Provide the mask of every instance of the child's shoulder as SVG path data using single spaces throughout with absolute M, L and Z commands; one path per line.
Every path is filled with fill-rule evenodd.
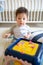
M 11 26 L 10 30 L 12 30 L 16 28 L 17 24 L 15 24 Z
M 16 27 L 17 25 L 18 24 L 13 24 L 15 25 L 12 25 L 11 29 L 12 27 L 12 29 Z

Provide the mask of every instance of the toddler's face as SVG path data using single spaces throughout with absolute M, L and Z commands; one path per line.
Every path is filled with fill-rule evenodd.
M 28 18 L 26 14 L 25 13 L 21 13 L 17 15 L 16 20 L 18 25 L 20 26 L 26 24 Z

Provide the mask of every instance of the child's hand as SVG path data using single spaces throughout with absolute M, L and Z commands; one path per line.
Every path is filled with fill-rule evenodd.
M 26 62 L 28 61 L 23 61 L 22 59 L 18 60 L 21 62 L 21 65 L 31 65 L 33 64 Z
M 11 33 L 5 33 L 7 34 L 3 35 L 3 38 L 7 38 L 11 36 Z
M 31 33 L 28 34 L 24 36 L 25 39 L 29 39 L 31 35 Z

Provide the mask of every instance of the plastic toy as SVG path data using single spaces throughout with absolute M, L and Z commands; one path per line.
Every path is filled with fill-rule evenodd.
M 33 64 L 31 65 L 40 65 L 41 62 L 40 62 L 42 58 L 43 52 L 42 48 L 43 50 L 43 44 L 38 42 L 34 43 L 36 42 L 28 41 L 30 40 L 20 38 L 20 40 L 19 38 L 16 42 L 12 42 L 14 43 L 12 44 L 6 49 L 5 54 L 6 55 L 12 55 L 14 57 L 18 57 L 19 59 L 26 60 L 31 63 Z M 17 60 L 15 64 L 14 62 L 14 65 L 21 65 L 19 61 L 18 63 Z

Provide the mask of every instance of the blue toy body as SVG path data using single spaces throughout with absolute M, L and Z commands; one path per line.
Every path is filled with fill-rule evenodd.
M 22 40 L 29 41 L 29 40 L 21 38 L 17 40 L 15 41 L 17 42 L 13 42 L 5 51 L 5 52 L 6 57 L 8 55 L 12 56 L 11 55 L 14 57 L 18 57 L 19 59 L 26 60 L 31 63 L 33 64 L 31 65 L 41 65 L 41 63 L 43 52 L 43 44 L 39 42 L 34 42 L 34 44 L 37 43 L 39 45 L 37 50 L 35 54 L 36 55 L 31 56 L 33 55 L 24 54 L 26 53 L 23 54 L 17 51 L 13 50 L 12 51 L 12 47 L 16 45 L 18 42 Z

